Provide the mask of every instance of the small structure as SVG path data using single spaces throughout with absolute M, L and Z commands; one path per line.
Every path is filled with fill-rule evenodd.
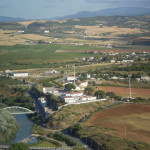
M 27 73 L 23 72 L 25 73 L 21 72 L 23 73 L 20 72 L 18 73 L 13 73 L 13 77 L 28 77 L 28 73 Z
M 73 81 L 77 79 L 73 76 L 67 76 L 63 78 L 67 81 Z
M 44 74 L 55 74 L 60 73 L 58 71 L 54 70 L 48 70 L 44 72 L 46 73 Z
M 96 100 L 96 96 L 86 95 L 82 95 L 84 96 L 80 97 L 80 100 L 83 101 L 87 101 Z
M 79 86 L 83 87 L 87 87 L 88 85 L 88 81 L 84 81 L 82 82 L 81 83 L 80 81 Z
M 45 30 L 44 33 L 49 33 L 49 30 Z
M 61 98 L 67 103 L 75 103 L 76 101 L 74 97 L 68 96 L 62 96 Z
M 83 92 L 67 92 L 66 91 L 65 96 L 78 97 L 82 96 L 83 94 Z
M 108 48 L 112 48 L 112 44 L 109 44 L 105 47 Z
M 5 74 L 8 78 L 8 76 L 13 76 L 13 72 L 10 70 L 5 70 Z
M 39 97 L 38 99 L 40 102 L 42 107 L 46 107 L 47 105 L 46 98 L 44 97 Z
M 49 93 L 54 94 L 58 94 L 58 90 L 55 88 L 50 88 L 44 87 L 43 89 L 43 93 Z

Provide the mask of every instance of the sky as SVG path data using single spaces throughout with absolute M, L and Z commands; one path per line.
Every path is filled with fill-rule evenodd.
M 0 0 L 0 16 L 16 17 L 20 17 L 26 19 L 41 19 L 50 18 L 58 16 L 62 16 L 71 15 L 81 11 L 93 11 L 100 10 L 108 8 L 125 7 L 143 7 L 150 8 L 150 0 Z

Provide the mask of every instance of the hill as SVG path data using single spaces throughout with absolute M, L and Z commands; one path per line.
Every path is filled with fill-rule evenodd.
M 90 12 L 92 11 L 84 11 L 76 13 L 76 14 L 64 16 L 65 17 L 55 17 L 51 18 L 52 20 L 65 19 L 81 18 L 90 17 L 105 16 L 130 16 L 145 15 L 149 15 L 150 13 L 150 8 L 146 8 L 134 7 L 122 7 L 118 8 L 110 8 L 96 11 Z
M 25 19 L 18 17 L 14 18 L 14 17 L 1 16 L 0 17 L 0 21 L 24 21 Z

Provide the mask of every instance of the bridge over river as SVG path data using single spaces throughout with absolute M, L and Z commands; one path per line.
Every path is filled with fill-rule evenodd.
M 58 146 L 58 148 L 44 147 L 29 147 L 29 150 L 72 150 L 72 148 L 70 147 L 64 148 L 60 147 L 60 149 Z M 0 150 L 6 150 L 10 147 L 8 145 L 0 145 Z
M 2 112 L 2 110 L 6 110 L 12 114 L 31 114 L 35 113 L 35 112 L 29 109 L 22 107 L 16 106 L 12 106 L 10 107 L 6 107 L 2 109 L 0 109 Z

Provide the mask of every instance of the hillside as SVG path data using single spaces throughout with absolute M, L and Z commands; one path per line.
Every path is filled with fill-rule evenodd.
M 37 20 L 32 21 L 10 22 L 0 22 L 0 35 L 1 39 L 0 41 L 0 45 L 5 45 L 26 44 L 30 45 L 37 44 L 63 44 L 86 45 L 91 45 L 102 46 L 106 47 L 106 45 L 111 44 L 115 47 L 122 45 L 150 45 L 150 36 L 149 38 L 150 23 L 149 16 L 133 16 L 129 17 L 117 16 L 107 16 L 105 17 L 96 17 L 88 18 L 72 19 L 53 21 L 41 21 L 43 20 L 35 21 Z

